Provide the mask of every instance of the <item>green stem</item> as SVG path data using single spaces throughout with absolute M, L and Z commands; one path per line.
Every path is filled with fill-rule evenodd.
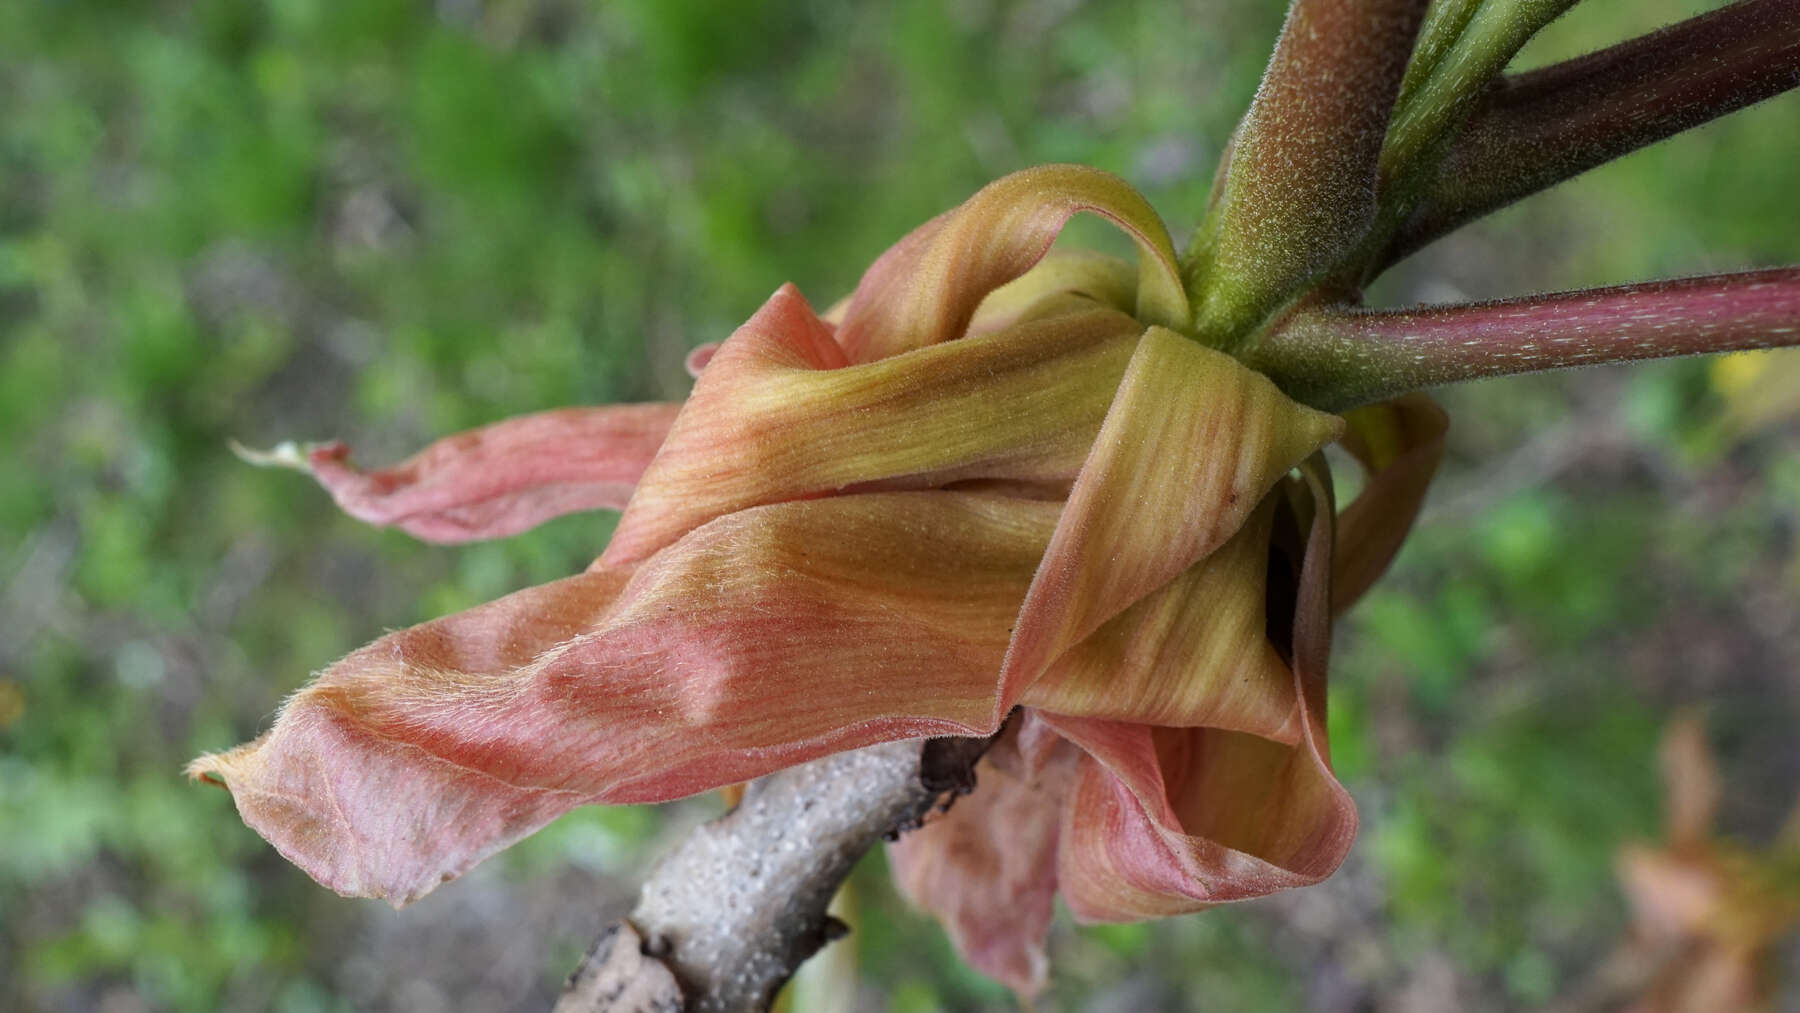
M 1245 363 L 1267 374 L 1299 401 L 1336 412 L 1426 387 L 1469 380 L 1597 364 L 1728 351 L 1800 345 L 1800 266 L 1588 290 L 1493 302 L 1398 311 L 1374 311 L 1345 307 L 1303 308 L 1281 321 L 1254 347 L 1240 353 Z
M 1410 104 L 1423 86 L 1429 81 L 1442 61 L 1461 37 L 1482 4 L 1482 0 L 1434 0 L 1426 15 L 1395 106 L 1404 107 Z
M 1404 187 L 1406 181 L 1430 175 L 1436 169 L 1441 146 L 1454 136 L 1479 98 L 1517 52 L 1533 35 L 1580 0 L 1487 0 L 1471 13 L 1455 12 L 1464 23 L 1453 44 L 1432 59 L 1430 72 L 1413 76 L 1406 100 L 1396 105 L 1381 159 L 1383 184 Z

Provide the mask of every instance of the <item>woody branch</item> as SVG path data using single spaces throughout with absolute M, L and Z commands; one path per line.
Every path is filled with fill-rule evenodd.
M 830 756 L 765 777 L 750 785 L 734 811 L 698 828 L 659 861 L 644 884 L 632 914 L 607 928 L 569 981 L 556 1013 L 622 1013 L 626 1010 L 707 1013 L 766 1009 L 800 965 L 847 930 L 826 912 L 832 898 L 857 861 L 880 839 L 916 825 L 947 794 L 966 792 L 973 786 L 972 768 L 992 739 L 945 738 L 886 743 Z

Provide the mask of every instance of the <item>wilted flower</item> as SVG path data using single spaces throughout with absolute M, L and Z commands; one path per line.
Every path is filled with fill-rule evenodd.
M 1672 722 L 1664 736 L 1661 758 L 1667 798 L 1666 840 L 1658 845 L 1634 844 L 1621 849 L 1616 865 L 1633 913 L 1630 939 L 1601 969 L 1590 991 L 1615 991 L 1633 997 L 1627 1008 L 1638 1013 L 1744 1013 L 1771 1008 L 1770 965 L 1774 950 L 1800 921 L 1800 809 L 1796 809 L 1776 841 L 1760 853 L 1717 837 L 1713 825 L 1719 797 L 1719 776 L 1699 717 L 1689 713 Z
M 255 742 L 195 761 L 191 772 L 229 787 L 245 820 L 310 875 L 339 892 L 407 903 L 579 804 L 663 801 L 743 780 L 835 751 L 906 737 L 993 734 L 1016 707 L 1024 710 L 980 767 L 980 789 L 894 849 L 902 889 L 944 921 L 972 963 L 1023 991 L 1038 985 L 1053 893 L 1086 920 L 1167 915 L 1317 881 L 1338 867 L 1355 832 L 1355 806 L 1331 772 L 1324 719 L 1330 620 L 1383 570 L 1409 527 L 1440 452 L 1444 416 L 1421 396 L 1331 416 L 1290 400 L 1268 379 L 1189 336 L 1191 314 L 1167 231 L 1138 193 L 1101 171 L 1054 165 L 1007 176 L 903 239 L 873 264 L 847 303 L 821 318 L 792 286 L 783 287 L 706 361 L 687 403 L 557 411 L 446 439 L 400 467 L 366 476 L 348 469 L 341 446 L 312 451 L 310 467 L 352 514 L 441 541 L 507 535 L 563 511 L 628 502 L 609 548 L 587 572 L 387 636 L 341 660 L 288 700 L 273 728 Z M 1044 257 L 1064 222 L 1081 210 L 1111 219 L 1138 244 L 1138 266 L 1092 255 Z M 1320 448 L 1338 439 L 1369 472 L 1361 497 L 1338 515 Z

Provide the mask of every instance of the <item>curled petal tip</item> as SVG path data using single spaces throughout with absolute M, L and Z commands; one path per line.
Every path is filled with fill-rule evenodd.
M 720 342 L 713 342 L 698 346 L 690 351 L 684 360 L 684 368 L 691 378 L 698 379 L 704 369 L 717 352 L 720 346 Z
M 328 442 L 310 442 L 284 441 L 267 450 L 259 450 L 249 447 L 234 438 L 227 441 L 228 447 L 235 456 L 246 463 L 257 467 L 282 468 L 311 473 L 311 456 L 318 451 L 341 445 Z
M 221 759 L 221 753 L 208 753 L 194 759 L 184 766 L 183 775 L 192 781 L 210 784 L 220 787 L 225 787 L 225 783 L 216 771 Z
M 1068 220 L 1079 211 L 1097 214 L 1123 229 L 1140 249 L 1135 315 L 1152 323 L 1183 326 L 1189 311 L 1177 261 L 1166 227 L 1142 195 L 1117 176 L 1084 165 L 1046 165 L 1020 171 L 994 181 L 956 208 L 915 229 L 876 260 L 860 281 L 836 337 L 853 361 L 870 361 L 962 336 L 981 301 L 998 288 L 1030 271 L 1046 254 Z
M 349 446 L 339 443 L 276 448 L 277 463 L 308 471 L 349 515 L 372 525 L 397 527 L 422 540 L 449 543 L 506 537 L 570 512 L 624 506 L 673 423 L 679 406 L 671 404 L 631 404 L 586 408 L 567 408 L 511 418 L 438 440 L 404 462 L 378 471 L 363 471 L 351 464 Z

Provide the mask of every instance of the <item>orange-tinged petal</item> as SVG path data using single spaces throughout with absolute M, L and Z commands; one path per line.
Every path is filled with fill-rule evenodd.
M 1620 849 L 1615 868 L 1632 908 L 1634 929 L 1651 939 L 1666 942 L 1703 935 L 1716 923 L 1721 906 L 1727 902 L 1727 887 L 1721 866 L 1703 854 L 1684 853 L 1639 845 L 1627 845 Z
M 786 286 L 716 352 L 626 511 L 603 558 L 615 565 L 641 560 L 712 518 L 749 506 L 816 496 L 883 481 L 915 488 L 940 486 L 964 479 L 1067 482 L 1081 466 L 1141 329 L 1131 317 L 1091 304 L 1006 330 L 843 369 L 829 331 L 792 286 Z
M 1720 774 L 1706 735 L 1704 722 L 1696 712 L 1686 712 L 1673 719 L 1664 733 L 1658 753 L 1666 798 L 1666 834 L 1671 850 L 1680 853 L 1699 853 L 1712 837 L 1721 789 Z
M 286 702 L 274 727 L 254 742 L 194 760 L 188 773 L 228 787 L 245 822 L 270 841 L 281 854 L 323 884 L 345 895 L 386 897 L 397 905 L 410 901 L 587 800 L 577 791 L 506 776 L 504 755 L 486 764 L 451 754 L 441 730 L 428 724 L 408 728 L 407 708 L 418 703 L 459 708 L 470 725 L 507 717 L 509 699 L 523 689 L 520 674 L 540 655 L 592 628 L 612 605 L 629 574 L 597 571 L 521 591 L 486 605 L 389 635 L 343 659 Z M 377 709 L 364 704 L 371 692 L 385 697 Z
M 1143 724 L 1049 715 L 1044 720 L 1089 754 L 1065 812 L 1057 875 L 1065 898 L 1078 917 L 1089 920 L 1119 920 L 1163 916 L 1321 881 L 1338 867 L 1354 838 L 1357 820 L 1353 801 L 1331 772 L 1324 720 L 1325 663 L 1329 644 L 1332 505 L 1328 478 L 1316 456 L 1301 466 L 1311 500 L 1308 531 L 1296 583 L 1290 647 L 1300 738 L 1292 745 L 1249 734 L 1213 728 L 1153 728 Z
M 963 204 L 916 229 L 877 259 L 860 281 L 837 336 L 852 361 L 867 362 L 962 336 L 981 301 L 996 288 L 1023 275 L 1043 257 L 1066 222 L 1077 212 L 1093 212 L 1115 223 L 1132 237 L 1141 251 L 1135 315 L 1146 322 L 1177 326 L 1187 323 L 1188 306 L 1172 244 L 1161 220 L 1140 194 L 1116 176 L 1084 166 L 1048 165 L 1016 172 L 987 185 Z
M 608 794 L 611 801 L 656 801 L 749 778 L 830 752 L 893 738 L 954 734 L 991 734 L 1001 722 L 994 679 L 1010 622 L 1057 516 L 1058 504 L 981 494 L 932 491 L 844 496 L 754 508 L 714 520 L 641 568 L 605 627 L 587 639 L 639 670 L 641 658 L 669 659 L 633 678 L 660 692 L 675 692 L 691 718 L 656 746 L 656 767 Z
M 1442 456 L 1449 417 L 1429 396 L 1413 393 L 1395 400 L 1354 409 L 1346 414 L 1347 429 L 1341 444 L 1367 469 L 1368 482 L 1355 501 L 1345 508 L 1338 522 L 1334 609 L 1340 613 L 1352 605 L 1386 570 L 1412 527 Z
M 1044 986 L 1048 965 L 1044 945 L 1051 919 L 1055 889 L 1056 849 L 1061 810 L 1075 771 L 1078 753 L 1058 740 L 1049 754 L 1034 759 L 1020 754 L 1017 730 L 1009 730 L 977 767 L 977 790 L 887 847 L 894 883 L 904 897 L 942 922 L 958 951 L 969 964 L 1029 998 Z
M 673 404 L 640 404 L 555 410 L 510 419 L 441 439 L 399 465 L 366 474 L 349 465 L 350 448 L 339 442 L 311 449 L 304 464 L 344 511 L 369 524 L 397 527 L 426 541 L 453 543 L 512 535 L 563 514 L 591 509 L 623 507 L 667 434 L 681 406 Z
M 995 289 L 982 300 L 968 326 L 967 333 L 971 335 L 999 331 L 1042 313 L 1046 305 L 1062 295 L 1073 295 L 1128 313 L 1134 311 L 1136 298 L 1136 271 L 1128 261 L 1088 250 L 1053 251 L 1022 276 Z
M 1347 793 L 1307 751 L 1246 734 L 1212 729 L 1154 729 L 1142 725 L 1057 718 L 1051 723 L 1089 753 L 1065 811 L 1057 874 L 1064 898 L 1078 918 L 1088 921 L 1117 921 L 1169 916 L 1321 881 L 1339 866 L 1355 836 L 1355 808 Z
M 1002 682 L 1007 699 L 1024 690 L 1063 652 L 1143 597 L 1162 586 L 1232 538 L 1277 481 L 1304 458 L 1341 433 L 1342 420 L 1292 402 L 1269 381 L 1227 356 L 1162 328 L 1151 328 L 1139 343 L 1098 436 L 1070 494 L 1068 504 L 1021 613 Z
M 191 771 L 229 786 L 246 821 L 319 881 L 341 892 L 408 902 L 577 804 L 665 800 L 747 779 L 832 752 L 897 738 L 990 733 L 999 724 L 995 680 L 1009 625 L 1053 527 L 1058 505 L 977 494 L 921 492 L 837 497 L 740 511 L 697 530 L 632 574 L 605 567 L 385 637 L 339 662 L 288 701 L 271 732 L 247 746 L 196 761 Z
M 1109 621 L 1061 656 L 1024 693 L 1019 702 L 1047 712 L 1167 726 L 1206 726 L 1244 731 L 1291 743 L 1299 738 L 1293 680 L 1289 669 L 1268 640 L 1265 617 L 1272 503 L 1255 514 L 1227 543 Z
M 1334 613 L 1336 569 L 1336 507 L 1331 472 L 1322 454 L 1316 453 L 1298 466 L 1299 479 L 1288 481 L 1289 502 L 1297 504 L 1295 521 L 1304 527 L 1303 536 L 1296 532 L 1292 540 L 1305 539 L 1299 557 L 1289 561 L 1296 572 L 1292 624 L 1287 628 L 1288 648 L 1306 722 L 1308 742 L 1320 764 L 1329 767 L 1329 752 L 1326 734 L 1327 685 Z

